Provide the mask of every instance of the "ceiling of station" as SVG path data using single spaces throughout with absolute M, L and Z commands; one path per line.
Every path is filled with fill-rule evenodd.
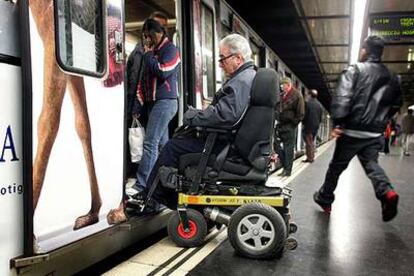
M 304 84 L 310 89 L 317 89 L 319 92 L 319 99 L 324 106 L 328 108 L 330 101 L 330 96 L 327 84 L 324 78 L 323 68 L 319 63 L 319 56 L 317 50 L 321 52 L 325 61 L 332 61 L 331 56 L 334 56 L 336 62 L 341 62 L 343 56 L 348 54 L 343 52 L 337 53 L 327 48 L 325 44 L 335 44 L 338 50 L 344 50 L 344 45 L 347 40 L 348 34 L 346 30 L 341 29 L 341 34 L 333 30 L 340 27 L 337 22 L 322 22 L 317 18 L 320 13 L 331 15 L 338 15 L 338 9 L 342 12 L 341 6 L 345 1 L 321 0 L 315 1 L 303 0 L 304 8 L 309 11 L 309 18 L 312 28 L 306 29 L 302 22 L 306 18 L 300 18 L 296 9 L 294 1 L 290 0 L 280 0 L 276 1 L 260 0 L 256 0 L 252 6 L 252 1 L 226 0 L 235 10 L 263 39 Z M 316 41 L 311 41 L 306 33 L 313 33 L 314 37 Z M 329 69 L 336 70 L 334 63 Z M 339 18 L 339 21 L 346 21 L 346 18 Z M 340 4 L 331 4 L 331 2 L 337 2 Z M 340 44 L 336 39 L 341 40 Z
M 397 12 L 401 12 L 414 11 L 414 1 L 408 0 L 391 0 L 393 1 L 387 0 L 371 0 L 370 10 L 370 13 L 382 13 Z
M 301 0 L 301 4 L 304 10 L 306 10 L 307 16 L 315 16 L 319 17 L 320 15 L 333 16 L 344 14 L 346 15 L 350 13 L 350 4 L 351 0 L 336 1 L 326 0 Z
M 305 30 L 309 30 L 307 33 L 308 38 L 311 42 L 320 68 L 330 93 L 335 89 L 337 80 L 341 72 L 347 67 L 349 60 L 351 37 L 351 22 L 352 0 L 293 0 L 301 22 Z

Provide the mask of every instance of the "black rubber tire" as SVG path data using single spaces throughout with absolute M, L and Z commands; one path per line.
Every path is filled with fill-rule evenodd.
M 199 211 L 189 208 L 191 209 L 187 209 L 187 214 L 190 224 L 194 223 L 196 227 L 196 233 L 192 237 L 188 238 L 183 237 L 179 232 L 179 227 L 181 223 L 179 216 L 177 212 L 171 216 L 169 220 L 167 230 L 168 228 L 168 234 L 171 240 L 176 244 L 181 247 L 195 247 L 199 246 L 203 244 L 207 233 L 207 223 L 203 215 Z
M 283 218 L 282 217 L 279 212 L 272 207 L 268 205 L 260 203 L 249 203 L 238 208 L 231 216 L 228 228 L 228 236 L 231 244 L 238 254 L 253 259 L 268 259 L 282 256 L 287 235 L 287 228 Z M 237 229 L 241 221 L 247 216 L 255 214 L 259 214 L 266 217 L 271 223 L 274 229 L 274 238 L 270 245 L 266 245 L 264 249 L 257 251 L 250 249 L 241 242 L 237 234 Z

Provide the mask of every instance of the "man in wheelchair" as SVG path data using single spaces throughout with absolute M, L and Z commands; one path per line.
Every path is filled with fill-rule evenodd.
M 168 224 L 169 237 L 177 244 L 184 247 L 198 246 L 203 242 L 209 225 L 220 224 L 228 225 L 228 233 L 231 244 L 242 255 L 253 258 L 267 258 L 281 255 L 288 240 L 288 234 L 295 232 L 296 226 L 289 222 L 290 216 L 288 207 L 291 197 L 290 190 L 266 186 L 274 131 L 274 111 L 278 98 L 278 81 L 276 73 L 273 69 L 255 69 L 250 57 L 251 51 L 248 40 L 237 34 L 231 34 L 222 39 L 219 47 L 220 65 L 228 79 L 216 94 L 211 105 L 204 110 L 190 108 L 184 115 L 184 125 L 164 147 L 149 177 L 146 191 L 132 195 L 128 204 L 136 204 L 145 209 L 152 199 L 172 209 L 177 209 L 177 214 L 172 216 Z M 290 245 L 296 248 L 296 240 Z
M 248 41 L 240 35 L 236 34 L 231 34 L 221 40 L 219 50 L 219 63 L 225 74 L 228 79 L 221 89 L 217 92 L 211 105 L 204 110 L 198 110 L 190 107 L 184 115 L 184 125 L 164 147 L 148 179 L 147 190 L 143 192 L 133 195 L 130 202 L 139 202 L 146 198 L 152 184 L 157 185 L 154 181 L 159 171 L 160 167 L 166 167 L 179 168 L 181 157 L 188 154 L 196 153 L 190 157 L 194 157 L 198 163 L 200 153 L 203 151 L 206 141 L 206 135 L 197 135 L 195 127 L 210 128 L 219 128 L 223 133 L 216 142 L 212 149 L 212 154 L 218 154 L 228 143 L 230 138 L 226 132 L 234 129 L 249 105 L 251 88 L 256 72 L 254 65 L 251 59 L 251 50 Z M 157 186 L 153 198 L 171 208 L 176 208 L 177 196 L 175 190 Z

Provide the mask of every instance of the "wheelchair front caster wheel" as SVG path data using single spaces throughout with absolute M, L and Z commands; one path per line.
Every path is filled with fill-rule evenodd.
M 286 238 L 285 244 L 285 248 L 289 250 L 293 250 L 297 248 L 298 244 L 297 240 L 291 237 L 287 239 Z
M 190 228 L 188 232 L 185 231 L 183 225 L 177 212 L 170 217 L 168 224 L 168 234 L 171 240 L 176 244 L 181 247 L 195 247 L 199 246 L 203 243 L 205 238 L 207 234 L 207 223 L 203 215 L 199 211 L 192 209 L 187 209 L 187 214 Z
M 239 207 L 231 216 L 228 228 L 228 233 L 229 239 L 234 249 L 241 255 L 249 258 L 258 259 L 264 259 L 277 257 L 281 255 L 283 251 L 287 234 L 286 224 L 280 213 L 272 207 L 268 205 L 260 203 L 251 203 Z
M 289 223 L 289 233 L 292 234 L 297 232 L 298 228 L 297 224 L 293 222 Z

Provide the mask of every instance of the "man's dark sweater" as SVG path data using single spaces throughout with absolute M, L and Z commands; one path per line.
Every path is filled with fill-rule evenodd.
M 304 102 L 303 97 L 299 91 L 292 87 L 291 91 L 287 92 L 287 94 L 282 96 L 281 104 L 278 108 L 278 129 L 283 131 L 285 129 L 295 129 L 304 116 Z

